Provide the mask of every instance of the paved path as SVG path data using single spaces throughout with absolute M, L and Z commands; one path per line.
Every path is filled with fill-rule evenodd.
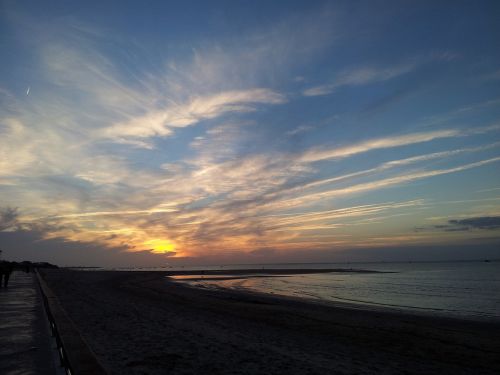
M 52 349 L 52 339 L 49 332 L 42 301 L 38 288 L 35 275 L 22 272 L 14 272 L 11 276 L 8 288 L 0 288 L 0 374 L 10 375 L 55 374 L 59 372 L 54 363 L 54 355 Z

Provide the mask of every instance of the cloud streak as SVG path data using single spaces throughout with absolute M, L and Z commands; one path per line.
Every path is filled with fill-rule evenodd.
M 412 72 L 416 70 L 426 63 L 437 61 L 449 61 L 458 57 L 454 54 L 447 51 L 442 53 L 432 54 L 426 57 L 416 58 L 406 62 L 391 66 L 385 67 L 367 66 L 345 70 L 340 72 L 332 82 L 325 84 L 312 87 L 303 91 L 303 96 L 321 96 L 330 94 L 342 87 L 347 86 L 360 86 L 387 81 Z
M 408 63 L 385 68 L 365 67 L 341 72 L 333 82 L 328 84 L 312 87 L 303 91 L 303 96 L 318 96 L 327 95 L 344 86 L 357 86 L 386 81 L 408 73 L 416 69 L 417 64 L 413 63 Z
M 332 148 L 316 148 L 305 152 L 301 155 L 299 160 L 303 162 L 313 162 L 331 159 L 340 159 L 375 150 L 387 149 L 417 144 L 442 139 L 460 137 L 497 131 L 500 128 L 496 125 L 471 130 L 455 129 L 448 129 L 426 132 L 413 133 L 404 135 L 392 136 L 368 140 L 347 146 Z
M 175 128 L 181 128 L 194 125 L 204 120 L 216 118 L 228 113 L 245 113 L 255 111 L 257 104 L 283 104 L 286 100 L 283 95 L 268 89 L 258 88 L 256 89 L 224 92 L 209 96 L 193 98 L 189 103 L 173 106 L 161 111 L 154 111 L 143 116 L 138 117 L 123 123 L 119 123 L 103 130 L 99 133 L 104 137 L 113 139 L 140 138 L 144 138 L 158 136 L 168 136 L 172 134 Z
M 372 191 L 421 179 L 442 175 L 459 172 L 493 163 L 500 162 L 500 157 L 489 159 L 452 168 L 426 171 L 413 173 L 359 184 L 355 184 L 344 188 L 330 190 L 321 192 L 302 195 L 298 197 L 284 200 L 273 204 L 285 209 L 312 203 L 329 198 Z
M 431 141 L 439 139 L 456 137 L 462 134 L 461 130 L 452 129 L 447 130 L 442 130 L 427 132 L 415 133 L 406 135 L 389 137 L 369 140 L 348 146 L 328 149 L 315 149 L 307 151 L 300 157 L 300 161 L 305 162 L 313 162 L 330 159 L 337 159 L 349 157 L 358 154 L 375 150 L 399 147 Z

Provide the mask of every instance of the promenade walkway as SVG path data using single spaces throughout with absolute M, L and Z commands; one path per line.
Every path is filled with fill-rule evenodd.
M 49 375 L 61 373 L 54 363 L 54 355 L 52 349 L 52 339 L 49 332 L 42 301 L 36 280 L 35 274 L 16 271 L 11 276 L 8 288 L 0 288 L 0 374 L 11 375 L 21 374 L 26 375 L 45 374 Z

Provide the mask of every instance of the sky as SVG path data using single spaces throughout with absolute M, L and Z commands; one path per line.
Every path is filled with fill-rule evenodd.
M 500 3 L 494 1 L 88 1 L 0 1 L 0 248 L 4 259 L 48 261 L 62 265 L 145 266 L 287 262 L 427 260 L 500 258 Z

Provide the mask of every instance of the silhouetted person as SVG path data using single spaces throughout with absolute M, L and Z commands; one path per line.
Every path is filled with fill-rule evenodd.
M 9 280 L 11 274 L 13 270 L 12 264 L 9 262 L 3 261 L 0 265 L 0 287 L 2 283 L 2 278 L 3 280 L 3 286 L 7 288 Z

